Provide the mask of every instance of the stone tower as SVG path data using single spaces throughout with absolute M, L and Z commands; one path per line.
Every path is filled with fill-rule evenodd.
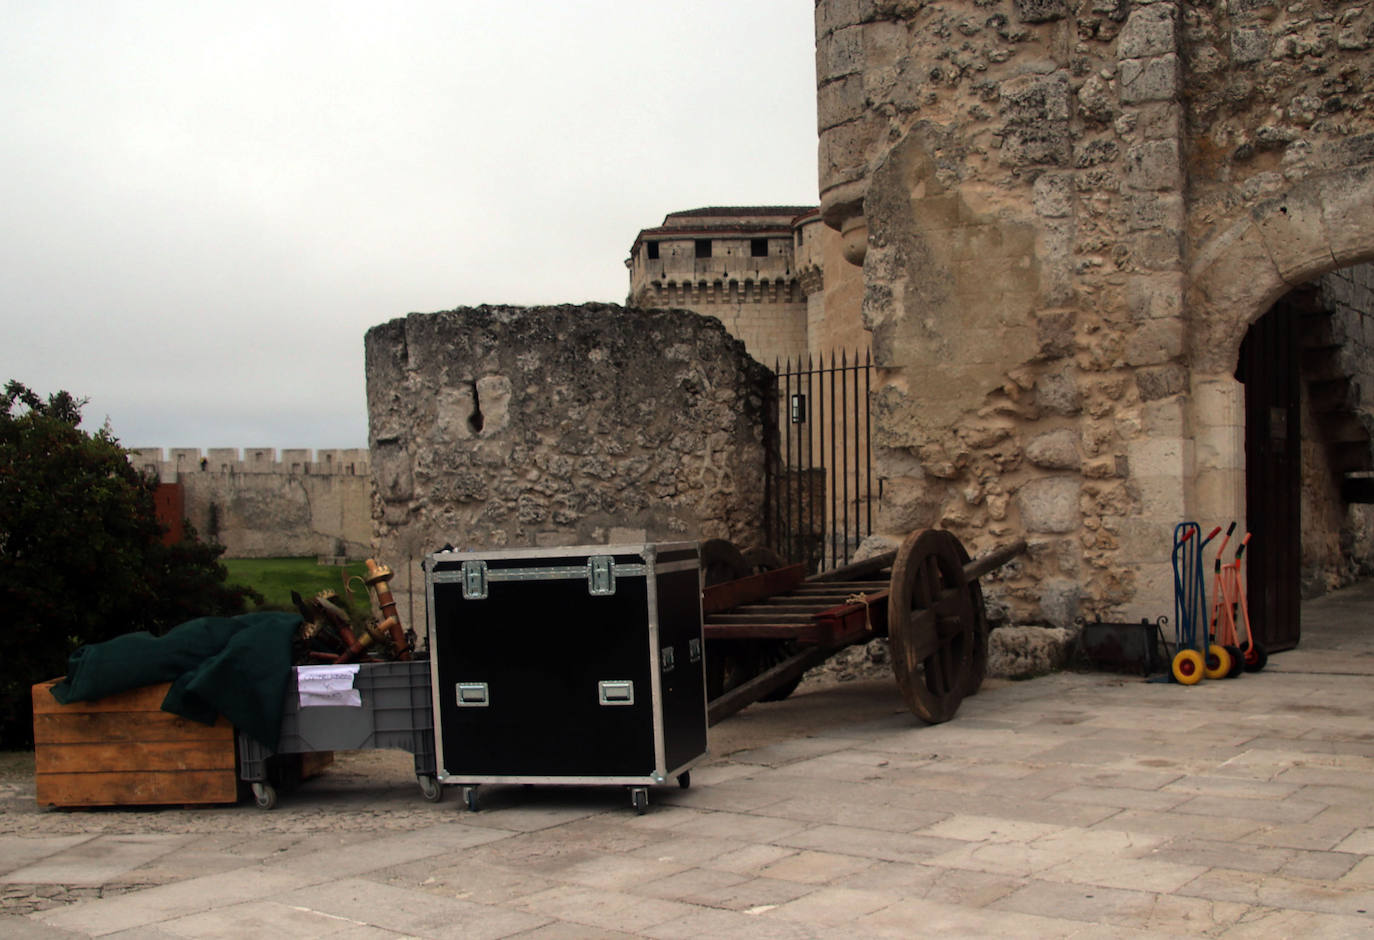
M 886 530 L 945 524 L 976 548 L 1016 533 L 1031 539 L 1031 553 L 1007 593 L 1022 620 L 1062 623 L 1080 614 L 1154 617 L 1171 611 L 1170 549 L 1174 525 L 1185 519 L 1262 529 L 1287 502 L 1302 501 L 1302 521 L 1257 540 L 1252 566 L 1301 542 L 1304 574 L 1329 583 L 1370 562 L 1370 518 L 1359 501 L 1371 465 L 1369 428 L 1374 425 L 1374 322 L 1370 316 L 1374 219 L 1374 8 L 1354 2 L 1232 0 L 1204 3 L 1044 0 L 818 0 L 816 6 L 821 216 L 863 268 L 862 314 L 881 375 L 872 404 Z M 1290 331 L 1272 358 L 1296 361 L 1292 407 L 1254 405 L 1255 382 L 1241 383 L 1245 337 L 1274 310 Z M 1300 490 L 1259 511 L 1264 437 L 1290 437 L 1289 463 L 1301 463 Z

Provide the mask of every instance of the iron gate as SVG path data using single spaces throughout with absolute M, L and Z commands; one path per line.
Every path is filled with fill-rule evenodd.
M 860 541 L 872 531 L 872 480 L 869 413 L 871 355 L 841 352 L 826 363 L 825 355 L 774 365 L 776 381 L 766 414 L 775 424 L 767 429 L 766 522 L 769 544 L 790 563 L 805 562 L 814 572 L 846 564 Z

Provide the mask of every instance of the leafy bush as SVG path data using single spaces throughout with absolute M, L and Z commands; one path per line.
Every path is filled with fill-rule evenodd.
M 189 524 L 182 542 L 164 546 L 154 507 L 155 482 L 135 469 L 107 427 L 91 435 L 79 429 L 84 402 L 61 390 L 44 401 L 25 386 L 12 380 L 5 386 L 0 424 L 0 608 L 6 620 L 0 629 L 0 747 L 24 746 L 32 741 L 31 685 L 66 673 L 66 659 L 76 647 L 140 629 L 158 634 L 193 617 L 241 613 L 255 591 L 225 583 L 226 569 L 217 561 L 224 548 L 201 541 Z

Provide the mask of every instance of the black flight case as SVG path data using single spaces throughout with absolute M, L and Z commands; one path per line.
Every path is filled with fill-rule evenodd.
M 438 777 L 442 783 L 462 785 L 464 802 L 475 811 L 479 784 L 592 784 L 629 786 L 632 805 L 641 814 L 647 806 L 648 788 L 675 779 L 682 788 L 690 784 L 689 769 L 707 754 L 707 722 L 698 545 L 694 542 L 566 547 L 493 551 L 444 551 L 427 556 L 425 566 Z

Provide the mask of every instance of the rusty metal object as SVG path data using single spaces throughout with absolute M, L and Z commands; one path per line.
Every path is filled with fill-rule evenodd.
M 382 648 L 391 642 L 393 626 L 399 627 L 399 622 L 394 617 L 380 623 L 370 622 L 366 625 L 363 633 L 341 654 L 336 658 L 335 663 L 343 664 L 355 661 L 372 647 Z
M 342 608 L 339 603 L 340 599 L 336 591 L 324 590 L 316 594 L 311 603 L 328 621 L 336 632 L 345 648 L 349 648 L 357 642 L 352 626 L 351 618 Z
M 369 575 L 363 581 L 373 591 L 382 619 L 382 623 L 389 626 L 390 641 L 395 658 L 402 661 L 411 659 L 410 647 L 400 620 L 395 601 L 389 585 L 394 573 L 388 566 L 380 565 L 372 558 L 364 560 Z

